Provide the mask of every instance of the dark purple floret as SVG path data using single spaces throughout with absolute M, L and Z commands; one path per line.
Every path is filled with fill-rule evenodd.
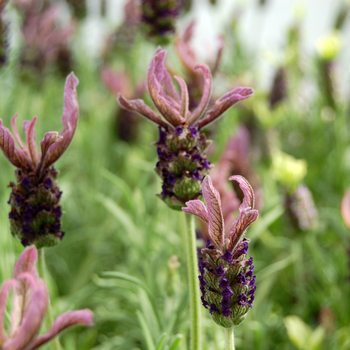
M 192 125 L 192 126 L 189 127 L 189 129 L 193 137 L 198 137 L 198 131 L 196 127 Z
M 209 169 L 210 169 L 210 165 L 211 163 L 205 158 L 204 157 L 202 164 L 204 168 Z
M 160 147 L 157 147 L 157 153 L 159 158 L 166 158 L 165 154 L 163 153 Z
M 192 174 L 192 177 L 197 180 L 202 180 L 202 177 L 200 171 L 197 169 L 195 169 Z
M 33 232 L 32 228 L 28 225 L 23 225 L 22 228 L 22 232 L 24 236 L 29 235 Z
M 252 272 L 253 273 L 255 269 L 254 265 L 253 265 L 251 266 L 250 267 L 250 272 Z
M 218 311 L 216 305 L 214 304 L 210 304 L 210 310 L 209 311 L 211 315 L 215 312 L 217 312 Z
M 208 308 L 209 304 L 205 299 L 203 295 L 201 298 L 202 303 L 205 308 Z
M 59 191 L 57 195 L 56 196 L 56 197 L 59 201 L 63 193 L 62 191 Z
M 30 244 L 28 240 L 29 239 L 21 239 L 21 244 L 25 247 L 29 246 Z
M 230 316 L 232 313 L 232 312 L 229 307 L 225 308 L 227 307 L 224 308 L 223 306 L 222 311 L 222 315 L 226 317 Z
M 163 199 L 166 197 L 169 192 L 167 189 L 166 185 L 162 185 L 162 190 L 161 195 Z
M 60 240 L 62 240 L 65 235 L 65 232 L 61 232 L 59 236 Z
M 175 129 L 175 133 L 179 135 L 181 135 L 183 132 L 183 127 L 179 126 L 178 125 Z
M 61 226 L 60 224 L 57 224 L 52 226 L 52 231 L 53 233 L 57 233 L 60 232 Z
M 167 133 L 159 126 L 159 139 L 158 144 L 165 144 L 166 142 L 167 137 Z
M 21 182 L 21 186 L 27 189 L 29 189 L 31 187 L 31 183 L 30 182 L 29 177 L 26 176 L 22 178 Z
M 228 262 L 228 263 L 232 263 L 233 255 L 229 250 L 226 250 L 224 254 L 222 255 L 222 259 Z
M 192 157 L 193 160 L 199 162 L 201 160 L 201 156 L 198 154 L 194 154 Z
M 229 286 L 230 284 L 229 280 L 225 278 L 221 278 L 219 282 L 219 286 L 224 289 L 225 288 Z
M 252 271 L 248 271 L 246 274 L 247 279 L 248 278 L 251 278 L 253 274 L 253 272 Z
M 230 307 L 231 304 L 230 299 L 230 298 L 223 297 L 223 298 L 220 303 L 224 309 L 224 307 L 227 307 L 225 308 Z
M 238 297 L 238 304 L 244 306 L 246 305 L 247 301 L 247 297 L 246 295 L 242 293 L 242 295 L 241 293 Z
M 201 286 L 205 286 L 206 285 L 206 281 L 205 283 L 203 276 L 201 275 L 199 276 L 198 276 L 200 283 Z
M 9 219 L 13 219 L 16 220 L 17 218 L 17 217 L 16 213 L 11 211 L 9 214 Z
M 22 196 L 18 194 L 15 195 L 15 200 L 17 205 L 20 206 L 23 204 L 24 200 Z
M 47 189 L 51 188 L 52 184 L 52 181 L 50 177 L 47 177 L 43 182 L 45 188 Z
M 254 294 L 257 288 L 256 284 L 255 286 L 254 284 L 252 287 L 251 285 L 251 290 L 247 293 L 250 294 Z
M 238 282 L 243 285 L 246 285 L 248 281 L 247 282 L 246 277 L 244 273 L 239 273 L 237 277 L 238 278 Z
M 173 185 L 175 184 L 177 180 L 176 176 L 172 173 L 168 173 L 166 180 L 166 183 L 172 186 Z
M 221 293 L 223 297 L 228 298 L 232 296 L 233 296 L 233 295 L 232 291 L 230 287 L 226 287 L 222 292 L 223 293 Z
M 217 276 L 225 276 L 225 270 L 223 266 L 221 265 L 215 269 L 215 272 Z
M 254 285 L 256 280 L 256 276 L 253 276 L 249 284 L 250 286 Z
M 53 213 L 58 221 L 60 221 L 62 215 L 62 211 L 60 207 L 53 208 Z
M 247 254 L 249 249 L 249 247 L 248 242 L 244 241 L 243 243 L 243 247 L 241 252 L 243 253 L 241 254 Z
M 247 261 L 249 266 L 252 266 L 253 262 L 253 257 L 251 256 L 248 261 Z

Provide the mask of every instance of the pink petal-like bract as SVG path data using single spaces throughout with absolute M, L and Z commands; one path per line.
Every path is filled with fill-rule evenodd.
M 203 92 L 201 100 L 199 104 L 196 108 L 192 113 L 191 117 L 188 120 L 188 124 L 191 125 L 195 123 L 202 115 L 206 109 L 210 100 L 211 92 L 212 79 L 210 69 L 204 64 L 199 64 L 195 66 L 195 70 L 201 70 L 204 82 Z
M 40 336 L 36 339 L 34 343 L 28 350 L 34 350 L 38 348 L 42 345 L 49 341 L 53 338 L 58 334 L 67 328 L 72 326 L 81 324 L 86 325 L 93 325 L 93 313 L 88 309 L 83 309 L 85 310 L 70 311 L 63 314 L 58 317 L 55 322 L 51 330 L 45 334 Z
M 206 176 L 202 184 L 202 188 L 203 196 L 206 202 L 208 214 L 209 221 L 209 225 L 208 232 L 210 236 L 216 245 L 220 248 L 222 248 L 224 243 L 224 221 L 221 207 L 221 203 L 220 196 L 217 190 L 213 187 L 212 182 L 210 176 Z
M 6 157 L 15 167 L 23 169 L 31 169 L 31 161 L 23 150 L 19 149 L 15 145 L 14 139 L 8 128 L 4 127 L 2 120 L 0 117 L 0 148 Z
M 48 150 L 47 155 L 42 166 L 43 170 L 47 168 L 59 159 L 71 143 L 73 137 L 76 129 L 78 119 L 79 109 L 76 88 L 79 82 L 74 73 L 71 73 L 66 80 L 64 92 L 64 102 L 63 113 L 62 118 L 63 130 L 60 135 L 63 139 L 59 142 L 57 142 L 51 145 Z
M 341 214 L 345 225 L 350 231 L 350 189 L 348 189 L 344 195 L 341 204 Z
M 169 125 L 160 118 L 157 113 L 154 112 L 150 107 L 145 104 L 143 100 L 139 99 L 135 100 L 128 100 L 125 98 L 120 94 L 119 93 L 118 101 L 121 107 L 125 109 L 139 113 L 142 116 L 163 127 L 168 127 Z
M 258 218 L 258 211 L 254 209 L 255 199 L 253 190 L 251 186 L 247 180 L 244 177 L 236 175 L 229 178 L 229 180 L 234 180 L 238 182 L 242 191 L 243 191 L 244 197 L 243 202 L 239 209 L 240 212 L 230 229 L 225 238 L 225 243 L 228 247 L 229 250 L 234 250 L 241 238 L 245 231 L 250 225 L 253 222 Z
M 239 101 L 246 99 L 250 97 L 254 94 L 254 90 L 251 88 L 245 88 L 239 87 L 227 93 L 215 102 L 214 107 L 207 112 L 205 117 L 196 124 L 197 128 L 201 128 L 209 124 L 222 115 L 226 110 Z
M 174 93 L 171 91 L 175 88 L 170 88 L 170 84 L 172 87 L 172 82 L 169 82 L 169 74 L 166 70 L 164 66 L 164 62 L 166 51 L 158 51 L 153 58 L 149 69 L 148 76 L 148 90 L 153 102 L 159 111 L 166 120 L 173 126 L 184 125 L 186 124 L 186 120 L 181 116 L 178 107 L 179 107 L 180 97 L 177 102 L 174 97 Z M 165 84 L 164 91 L 161 84 L 162 80 Z M 168 95 L 165 94 L 166 91 Z
M 187 207 L 183 207 L 182 210 L 186 213 L 195 215 L 202 219 L 202 220 L 208 224 L 209 224 L 209 218 L 208 214 L 207 209 L 203 202 L 199 200 L 193 200 L 186 202 Z

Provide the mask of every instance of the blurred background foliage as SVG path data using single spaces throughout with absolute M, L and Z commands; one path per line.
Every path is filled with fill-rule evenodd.
M 155 195 L 160 192 L 161 181 L 153 170 L 157 161 L 156 150 L 152 143 L 158 140 L 158 128 L 145 120 L 121 111 L 115 99 L 118 91 L 130 98 L 144 98 L 150 102 L 143 86 L 150 60 L 156 49 L 154 42 L 144 37 L 133 11 L 125 13 L 118 26 L 112 28 L 99 53 L 92 57 L 83 50 L 82 37 L 89 13 L 83 0 L 57 2 L 63 14 L 60 26 L 73 25 L 67 42 L 56 41 L 66 52 L 44 60 L 45 44 L 40 55 L 28 55 L 28 51 L 38 53 L 40 48 L 23 50 L 29 40 L 21 31 L 28 13 L 22 13 L 17 1 L 10 2 L 3 16 L 3 26 L 8 28 L 4 63 L 0 71 L 0 115 L 5 126 L 10 126 L 10 118 L 18 111 L 21 122 L 38 115 L 37 134 L 39 139 L 47 130 L 61 130 L 60 118 L 62 107 L 65 64 L 74 71 L 80 81 L 78 92 L 80 110 L 79 125 L 70 149 L 57 165 L 64 209 L 63 226 L 66 236 L 58 247 L 47 249 L 46 256 L 51 276 L 50 289 L 54 315 L 76 308 L 90 308 L 95 314 L 95 326 L 91 328 L 78 327 L 65 333 L 60 340 L 65 350 L 149 349 L 188 349 L 189 316 L 183 214 L 169 210 Z M 300 47 L 302 18 L 298 16 L 286 33 L 286 43 L 279 58 L 271 60 L 269 69 L 275 72 L 266 86 L 262 87 L 255 73 L 259 54 L 246 46 L 237 29 L 240 19 L 239 11 L 234 12 L 221 34 L 225 42 L 223 56 L 214 80 L 214 97 L 240 85 L 255 87 L 255 96 L 227 111 L 215 127 L 206 130 L 214 142 L 209 159 L 215 164 L 243 125 L 248 130 L 250 140 L 239 158 L 238 149 L 233 149 L 232 175 L 239 172 L 250 179 L 259 194 L 260 217 L 246 235 L 251 239 L 250 253 L 255 259 L 257 282 L 256 301 L 245 322 L 235 331 L 237 349 L 291 349 L 350 349 L 350 237 L 340 214 L 341 198 L 350 184 L 350 109 L 348 82 L 349 72 L 340 73 L 337 59 L 345 46 L 342 31 L 349 26 L 349 3 L 344 1 L 340 5 L 329 34 L 319 40 L 313 54 L 306 55 Z M 23 248 L 10 234 L 8 224 L 8 185 L 13 177 L 13 169 L 4 157 L 0 156 L 0 282 L 11 277 L 14 264 Z M 222 349 L 224 345 L 223 330 L 218 327 L 203 308 L 203 349 Z M 171 39 L 168 45 L 167 61 L 171 70 L 185 76 Z M 117 86 L 109 84 L 101 73 L 107 67 L 116 73 Z M 186 23 L 197 16 L 191 9 L 191 1 L 185 1 Z M 265 17 L 269 1 L 253 2 Z M 198 248 L 204 246 L 198 222 Z M 102 2 L 89 9 L 104 9 Z M 186 28 L 180 18 L 180 34 Z

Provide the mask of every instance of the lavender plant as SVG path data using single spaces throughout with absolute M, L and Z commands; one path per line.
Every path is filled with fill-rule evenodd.
M 93 313 L 88 309 L 67 312 L 59 316 L 54 323 L 51 329 L 46 333 L 38 336 L 49 302 L 49 298 L 47 288 L 44 281 L 38 277 L 35 265 L 38 257 L 37 249 L 33 246 L 24 251 L 15 266 L 13 278 L 4 283 L 0 291 L 0 348 L 3 350 L 34 350 L 39 348 L 51 340 L 64 330 L 72 326 L 80 324 L 88 325 L 92 325 Z M 4 320 L 7 302 L 11 289 L 14 293 L 12 318 L 11 319 L 11 332 L 6 335 Z
M 35 244 L 37 248 L 54 246 L 62 240 L 64 233 L 61 229 L 61 222 L 62 210 L 59 202 L 62 194 L 57 184 L 56 179 L 59 172 L 52 166 L 62 155 L 70 145 L 76 129 L 78 118 L 78 103 L 76 89 L 78 80 L 72 72 L 67 78 L 64 90 L 64 102 L 62 119 L 63 129 L 62 133 L 54 132 L 48 132 L 40 143 L 41 154 L 38 149 L 35 138 L 35 125 L 38 117 L 33 118 L 31 122 L 25 120 L 23 127 L 26 133 L 27 145 L 22 141 L 16 125 L 17 113 L 12 119 L 12 127 L 15 138 L 20 147 L 16 148 L 14 139 L 11 133 L 2 123 L 0 118 L 0 147 L 5 156 L 15 167 L 16 182 L 10 182 L 11 191 L 9 202 L 11 209 L 9 214 L 11 234 L 20 240 L 23 246 Z
M 213 186 L 210 176 L 206 176 L 202 185 L 202 190 L 206 205 L 201 200 L 192 200 L 186 203 L 187 207 L 181 209 L 187 213 L 197 216 L 209 225 L 209 233 L 211 240 L 207 241 L 206 248 L 202 249 L 203 256 L 199 260 L 201 298 L 203 306 L 208 309 L 214 321 L 227 329 L 232 330 L 227 332 L 227 349 L 234 349 L 233 328 L 243 322 L 249 309 L 253 306 L 254 294 L 256 290 L 253 261 L 252 257 L 246 260 L 248 249 L 249 239 L 243 238 L 245 231 L 258 217 L 258 211 L 254 209 L 255 199 L 253 190 L 247 180 L 241 176 L 232 176 L 228 180 L 237 180 L 244 194 L 244 199 L 239 209 L 239 214 L 229 230 L 225 232 L 221 201 L 219 193 Z
M 158 125 L 160 137 L 156 144 L 159 161 L 156 166 L 156 172 L 163 179 L 162 191 L 159 195 L 170 208 L 178 210 L 189 200 L 198 198 L 201 194 L 201 183 L 205 175 L 209 173 L 211 165 L 206 156 L 206 150 L 211 141 L 207 140 L 205 134 L 201 133 L 201 129 L 217 119 L 229 108 L 239 101 L 253 96 L 253 89 L 239 87 L 227 93 L 216 101 L 213 107 L 207 111 L 208 103 L 210 99 L 212 82 L 210 69 L 204 64 L 199 64 L 195 67 L 196 71 L 201 73 L 204 82 L 202 98 L 198 106 L 190 112 L 189 107 L 189 96 L 187 86 L 183 79 L 177 76 L 174 77 L 181 87 L 181 95 L 179 95 L 174 86 L 170 75 L 165 67 L 164 62 L 166 51 L 159 49 L 153 58 L 148 73 L 148 90 L 153 102 L 163 118 L 153 111 L 141 100 L 128 100 L 120 94 L 118 99 L 121 106 L 126 109 L 137 112 Z

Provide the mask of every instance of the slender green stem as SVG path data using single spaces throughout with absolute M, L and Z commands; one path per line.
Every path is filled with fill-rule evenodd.
M 44 248 L 40 248 L 38 251 L 38 268 L 39 276 L 45 281 L 47 286 L 47 278 L 45 261 Z M 46 329 L 46 331 L 48 331 L 52 328 L 53 324 L 53 317 L 50 299 L 50 296 L 48 299 L 48 306 L 45 319 Z M 51 348 L 54 350 L 61 350 L 61 346 L 60 345 L 58 336 L 56 336 L 50 343 Z
M 234 339 L 234 328 L 226 328 L 225 331 L 225 350 L 235 350 Z
M 196 237 L 194 223 L 194 216 L 186 214 L 184 214 L 186 222 L 186 238 L 187 252 L 188 272 L 189 276 L 190 298 L 191 320 L 191 350 L 201 350 L 201 330 L 200 307 L 200 299 L 198 273 L 198 264 L 196 242 Z

